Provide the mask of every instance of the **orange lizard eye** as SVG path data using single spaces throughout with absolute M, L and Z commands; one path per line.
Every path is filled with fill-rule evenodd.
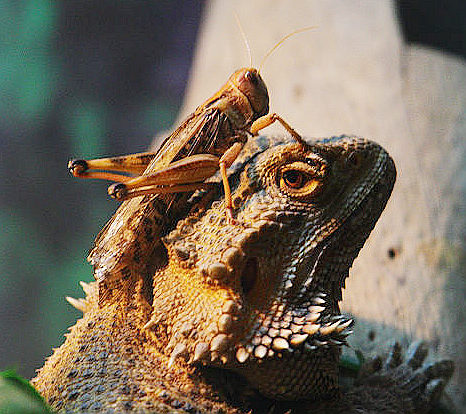
M 296 170 L 288 170 L 283 173 L 283 180 L 286 185 L 294 189 L 298 189 L 302 187 L 305 180 L 304 174 L 300 171 Z
M 282 167 L 278 178 L 279 188 L 285 193 L 292 197 L 296 197 L 300 198 L 305 197 L 314 196 L 316 191 L 321 187 L 323 177 L 321 172 L 316 170 L 315 166 L 311 166 L 304 162 L 297 161 Z

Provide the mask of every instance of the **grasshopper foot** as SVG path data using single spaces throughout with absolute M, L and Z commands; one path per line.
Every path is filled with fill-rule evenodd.
M 76 177 L 78 177 L 87 170 L 88 170 L 88 165 L 86 161 L 81 159 L 73 159 L 68 162 L 68 169 L 71 174 Z
M 121 183 L 117 183 L 110 185 L 108 188 L 108 194 L 113 198 L 119 200 L 124 200 L 128 194 L 127 187 L 125 184 Z
M 237 223 L 237 222 L 234 217 L 233 209 L 231 207 L 227 207 L 226 210 L 226 215 L 227 223 L 232 225 L 236 225 Z

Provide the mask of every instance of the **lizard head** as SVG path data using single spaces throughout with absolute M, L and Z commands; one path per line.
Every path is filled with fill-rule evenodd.
M 377 144 L 361 138 L 340 137 L 310 143 L 304 146 L 297 144 L 284 144 L 260 151 L 243 162 L 231 176 L 237 224 L 227 224 L 225 217 L 225 208 L 222 200 L 214 201 L 206 211 L 181 221 L 176 229 L 164 239 L 169 258 L 168 268 L 155 275 L 152 324 L 157 325 L 158 336 L 166 340 L 166 348 L 173 358 L 183 354 L 189 361 L 219 366 L 237 371 L 249 380 L 251 385 L 263 393 L 278 399 L 297 399 L 319 394 L 320 389 L 330 390 L 337 381 L 337 362 L 340 348 L 350 331 L 352 321 L 341 317 L 338 304 L 349 269 L 384 208 L 395 181 L 395 167 L 387 152 Z

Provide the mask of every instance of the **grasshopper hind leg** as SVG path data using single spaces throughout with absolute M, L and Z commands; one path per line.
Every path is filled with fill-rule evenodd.
M 84 178 L 103 179 L 122 182 L 132 178 L 122 173 L 126 173 L 139 175 L 142 174 L 152 160 L 157 154 L 153 152 L 145 152 L 122 156 L 87 160 L 81 159 L 71 159 L 68 164 L 68 169 L 72 175 L 78 178 Z M 119 173 L 112 173 L 107 171 L 114 171 Z
M 110 186 L 108 190 L 110 196 L 119 200 L 124 200 L 142 195 L 151 194 L 166 194 L 193 191 L 211 186 L 211 184 L 203 182 L 217 172 L 219 168 L 219 158 L 210 154 L 195 154 L 172 163 L 149 174 L 131 178 L 124 182 L 116 183 Z

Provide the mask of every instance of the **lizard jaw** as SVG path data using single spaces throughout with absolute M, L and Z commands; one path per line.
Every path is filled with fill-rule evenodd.
M 298 216 L 289 213 L 272 216 L 266 211 L 260 219 L 252 221 L 255 227 L 244 225 L 218 226 L 228 237 L 224 247 L 216 246 L 216 254 L 183 249 L 185 234 L 175 232 L 165 239 L 170 257 L 176 257 L 184 260 L 172 260 L 169 264 L 173 277 L 170 283 L 183 289 L 186 293 L 179 295 L 181 299 L 187 297 L 192 299 L 182 303 L 173 303 L 173 309 L 155 308 L 151 320 L 145 327 L 163 324 L 168 315 L 175 315 L 181 309 L 195 308 L 199 310 L 185 313 L 192 315 L 188 323 L 182 315 L 170 321 L 171 331 L 166 348 L 171 354 L 171 362 L 178 357 L 186 357 L 190 363 L 198 362 L 240 369 L 247 360 L 251 363 L 282 356 L 294 352 L 311 352 L 318 348 L 342 345 L 349 334 L 352 322 L 340 316 L 331 317 L 331 303 L 327 303 L 326 294 L 319 292 L 303 301 L 300 307 L 290 306 L 286 309 L 281 301 L 271 302 L 270 298 L 281 297 L 280 290 L 284 290 L 285 286 L 279 287 L 281 282 L 293 278 L 296 271 L 296 264 L 291 263 L 291 267 L 286 267 L 283 258 L 287 256 L 285 250 L 291 247 L 281 242 L 280 231 L 291 230 Z M 317 265 L 324 243 L 319 243 L 310 259 L 312 263 L 311 268 Z M 208 309 L 205 313 L 198 311 L 208 304 Z M 218 220 L 224 220 L 220 209 L 218 214 Z M 183 279 L 176 283 L 172 283 L 177 277 Z M 276 251 L 277 255 L 269 255 L 270 251 Z M 164 289 L 159 281 L 157 289 Z
M 245 263 L 240 278 L 243 289 L 245 314 L 242 322 L 243 330 L 237 337 L 235 345 L 236 352 L 235 356 L 238 363 L 242 364 L 249 359 L 259 362 L 267 358 L 280 358 L 286 353 L 314 351 L 318 347 L 340 346 L 345 343 L 346 337 L 350 334 L 353 321 L 341 315 L 334 315 L 332 309 L 334 303 L 328 302 L 327 294 L 316 289 L 313 294 L 304 298 L 299 296 L 300 291 L 290 292 L 293 286 L 292 280 L 296 277 L 296 266 L 282 267 L 283 263 L 276 262 L 267 257 L 256 256 L 249 257 L 245 256 Z M 307 261 L 306 265 L 314 270 L 317 266 L 327 243 L 321 242 L 315 248 L 313 254 Z M 312 281 L 313 271 L 304 284 L 305 288 Z M 275 281 L 283 281 L 282 286 L 273 286 Z M 266 298 L 280 297 L 280 301 L 271 301 Z M 271 285 L 270 293 L 265 290 L 267 283 Z M 289 302 L 285 300 L 287 296 L 285 291 L 288 290 Z M 299 300 L 299 306 L 294 302 L 297 296 Z

